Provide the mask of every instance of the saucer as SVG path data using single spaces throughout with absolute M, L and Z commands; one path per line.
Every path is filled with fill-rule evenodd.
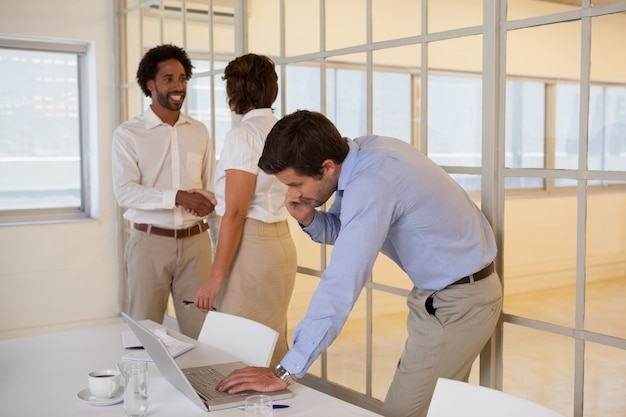
M 123 400 L 123 395 L 124 393 L 123 388 L 119 388 L 117 392 L 113 397 L 107 398 L 93 396 L 90 392 L 88 388 L 87 388 L 80 391 L 77 395 L 80 400 L 84 402 L 92 405 L 101 406 L 111 405 L 119 403 Z

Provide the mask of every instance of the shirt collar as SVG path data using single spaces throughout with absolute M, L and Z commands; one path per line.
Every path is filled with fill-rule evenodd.
M 353 140 L 348 138 L 344 138 L 349 146 L 349 152 L 341 165 L 341 170 L 338 181 L 338 191 L 343 191 L 347 185 L 356 164 L 357 158 L 357 153 L 359 149 L 359 145 Z
M 154 112 L 149 105 L 144 112 L 145 118 L 145 126 L 146 130 L 152 129 L 157 126 L 165 124 Z M 184 113 L 180 112 L 179 117 L 175 125 L 186 123 L 191 123 L 191 120 Z
M 273 110 L 270 108 L 257 108 L 259 109 L 254 109 L 248 112 L 242 117 L 241 121 L 244 121 L 250 118 L 254 117 L 265 116 L 269 116 L 273 115 Z

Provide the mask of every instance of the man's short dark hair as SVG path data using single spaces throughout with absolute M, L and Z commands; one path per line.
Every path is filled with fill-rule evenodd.
M 278 77 L 275 70 L 274 62 L 269 58 L 265 56 L 250 53 L 236 58 L 230 62 L 225 69 L 222 79 L 226 81 L 226 89 L 229 107 L 237 114 L 243 114 L 252 109 L 259 108 L 271 108 L 278 94 Z
M 151 97 L 151 92 L 147 87 L 148 80 L 154 80 L 158 71 L 158 64 L 171 59 L 176 59 L 181 63 L 185 71 L 187 79 L 191 79 L 193 66 L 186 52 L 181 48 L 172 44 L 163 44 L 155 47 L 147 51 L 141 60 L 139 64 L 136 76 L 138 83 L 146 97 Z
M 343 162 L 349 151 L 349 146 L 332 122 L 320 113 L 304 110 L 299 110 L 284 117 L 275 124 L 268 135 L 258 166 L 267 174 L 275 174 L 290 168 L 294 170 L 296 174 L 318 178 L 322 177 L 322 162 L 330 159 L 339 164 Z

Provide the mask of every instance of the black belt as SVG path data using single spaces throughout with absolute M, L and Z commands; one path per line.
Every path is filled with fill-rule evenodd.
M 494 266 L 493 261 L 491 264 L 479 271 L 469 276 L 464 277 L 454 282 L 449 285 L 453 285 L 466 284 L 472 282 L 478 281 L 488 277 L 494 272 Z
M 494 272 L 494 265 L 492 261 L 488 266 L 477 272 L 469 276 L 464 277 L 450 284 L 450 286 L 469 283 L 478 281 L 488 277 Z M 432 293 L 425 301 L 425 308 L 427 312 L 431 315 L 435 316 L 436 309 L 433 305 L 433 296 L 437 293 Z
M 134 224 L 134 228 L 138 230 L 151 234 L 179 239 L 190 237 L 201 233 L 206 231 L 209 227 L 207 223 L 201 222 L 186 229 L 167 229 L 161 228 L 148 224 Z

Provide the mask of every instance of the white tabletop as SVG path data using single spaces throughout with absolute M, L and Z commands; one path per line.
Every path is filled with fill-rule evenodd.
M 125 416 L 122 403 L 105 406 L 95 406 L 81 401 L 76 394 L 87 387 L 87 374 L 93 369 L 114 369 L 123 356 L 120 335 L 129 328 L 125 323 L 121 323 L 64 332 L 0 341 L 0 415 L 8 417 L 26 417 Z M 289 408 L 274 410 L 274 417 L 310 417 L 314 416 L 351 417 L 357 416 L 372 417 L 379 415 L 299 384 L 290 387 L 294 393 L 294 397 L 280 402 L 289 405 Z M 206 416 L 207 414 L 163 378 L 154 364 L 149 365 L 149 407 L 148 416 L 167 417 Z M 200 343 L 195 348 L 177 358 L 177 362 L 183 367 L 233 361 L 228 354 Z M 241 410 L 236 408 L 209 413 L 217 417 L 244 417 Z

